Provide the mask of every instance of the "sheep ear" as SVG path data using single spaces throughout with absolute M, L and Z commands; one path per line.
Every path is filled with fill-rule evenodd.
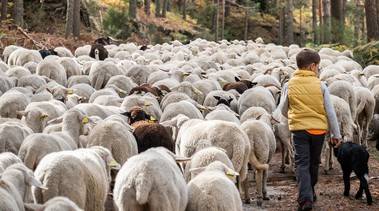
M 251 83 L 253 87 L 257 85 L 259 83 L 257 82 L 251 82 Z
M 128 112 L 121 113 L 121 115 L 128 116 L 126 117 L 131 118 L 131 113 L 127 111 Z
M 16 111 L 17 116 L 22 116 L 20 117 L 25 116 L 26 116 L 28 112 L 24 111 Z
M 214 98 L 215 99 L 219 101 L 221 98 L 220 96 L 213 96 Z
M 28 210 L 39 211 L 43 211 L 45 207 L 44 205 L 38 204 L 28 203 L 24 203 L 24 208 L 26 208 Z
M 206 167 L 200 167 L 196 168 L 193 168 L 189 170 L 189 172 L 194 174 L 198 174 L 205 170 Z
M 271 120 L 274 124 L 277 123 L 282 123 L 280 121 L 276 119 L 271 115 Z
M 241 80 L 237 77 L 235 77 L 235 81 L 238 82 Z
M 53 119 L 47 122 L 47 124 L 57 123 L 61 123 L 63 121 L 63 117 L 60 117 Z
M 233 98 L 229 98 L 228 101 L 229 105 L 233 100 Z
M 116 159 L 111 159 L 110 163 L 109 161 L 108 164 L 108 165 L 111 169 L 120 170 L 121 166 L 117 161 L 114 160 Z
M 176 162 L 179 163 L 185 163 L 191 160 L 191 158 L 186 157 L 182 157 L 176 156 L 175 159 Z
M 256 120 L 259 120 L 263 115 L 264 114 L 260 114 L 260 115 L 256 117 Z
M 44 186 L 43 185 L 40 181 L 35 178 L 33 177 L 35 176 L 29 176 L 28 179 L 28 183 L 31 185 L 41 189 L 47 190 L 48 188 Z

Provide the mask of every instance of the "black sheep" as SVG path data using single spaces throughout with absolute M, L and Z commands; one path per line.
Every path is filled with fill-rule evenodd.
M 41 56 L 43 59 L 48 56 L 51 55 L 58 55 L 58 53 L 53 49 L 42 49 L 44 50 L 39 50 L 39 52 Z
M 89 56 L 98 60 L 106 60 L 104 59 L 108 58 L 108 52 L 104 46 L 105 45 L 99 44 L 93 44 L 91 47 L 90 53 Z
M 369 190 L 368 179 L 368 175 L 369 171 L 368 166 L 369 154 L 367 150 L 362 146 L 351 142 L 342 143 L 338 146 L 334 148 L 334 154 L 339 162 L 341 166 L 343 172 L 344 188 L 344 195 L 349 197 L 350 187 L 350 176 L 353 170 L 360 182 L 360 186 L 358 191 L 355 196 L 356 199 L 360 199 L 362 196 L 364 190 L 366 195 L 368 205 L 372 205 L 372 198 L 371 194 Z
M 103 37 L 96 39 L 94 42 L 95 44 L 108 45 L 112 44 L 112 39 L 109 37 Z
M 149 115 L 144 112 L 140 107 L 133 107 L 127 112 L 123 113 L 123 115 L 127 116 L 131 125 L 134 129 L 133 135 L 135 136 L 137 143 L 138 148 L 138 152 L 140 153 L 149 149 L 149 148 L 162 146 L 173 152 L 174 152 L 175 143 L 172 137 L 171 130 L 155 122 L 156 120 Z

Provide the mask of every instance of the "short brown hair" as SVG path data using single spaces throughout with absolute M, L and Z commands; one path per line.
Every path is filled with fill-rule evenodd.
M 307 68 L 309 65 L 314 64 L 312 63 L 319 64 L 320 62 L 320 58 L 319 54 L 315 51 L 310 49 L 304 49 L 298 53 L 296 57 L 296 59 L 297 65 L 299 69 Z

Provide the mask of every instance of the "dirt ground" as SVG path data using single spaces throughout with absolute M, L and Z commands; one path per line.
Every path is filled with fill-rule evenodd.
M 316 204 L 315 202 L 314 210 L 326 211 L 343 210 L 379 210 L 379 180 L 375 178 L 371 179 L 369 183 L 370 189 L 373 199 L 373 205 L 368 206 L 365 198 L 361 200 L 356 200 L 354 196 L 359 186 L 359 181 L 354 178 L 351 181 L 350 197 L 343 197 L 343 181 L 339 163 L 335 160 L 334 165 L 334 169 L 327 174 L 325 174 L 322 166 L 320 167 L 319 180 L 316 190 L 318 197 Z M 290 210 L 297 210 L 297 187 L 294 175 L 287 170 L 285 174 L 279 173 L 279 169 L 281 161 L 281 157 L 279 153 L 276 153 L 273 159 L 270 163 L 270 169 L 268 185 L 268 193 L 270 200 L 268 201 L 264 201 L 261 208 L 257 207 L 255 199 L 255 183 L 252 181 L 250 192 L 252 200 L 252 204 L 244 204 L 244 211 L 263 210 L 285 211 Z M 375 148 L 375 142 L 370 142 L 369 174 L 370 178 L 379 176 L 379 153 Z

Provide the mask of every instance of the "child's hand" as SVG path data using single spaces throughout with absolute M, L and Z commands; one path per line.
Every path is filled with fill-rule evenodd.
M 329 142 L 335 147 L 337 147 L 341 144 L 341 140 L 340 139 L 332 138 L 328 140 L 330 141 Z

